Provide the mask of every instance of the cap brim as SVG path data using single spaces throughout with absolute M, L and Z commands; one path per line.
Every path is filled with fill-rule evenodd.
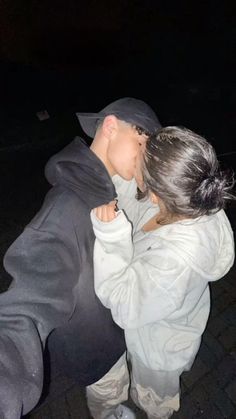
M 94 138 L 96 130 L 97 122 L 100 118 L 101 120 L 101 114 L 97 113 L 78 113 L 77 111 L 76 115 L 78 119 L 83 130 L 89 137 Z

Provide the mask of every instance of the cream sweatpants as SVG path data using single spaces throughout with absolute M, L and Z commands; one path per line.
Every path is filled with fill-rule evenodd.
M 105 419 L 114 413 L 115 407 L 128 399 L 128 393 L 130 388 L 130 394 L 135 404 L 145 411 L 149 419 L 167 419 L 171 417 L 174 411 L 179 410 L 179 371 L 170 372 L 160 371 L 152 371 L 135 359 L 131 359 L 131 371 L 130 375 L 127 363 L 126 354 L 124 354 L 105 376 L 97 382 L 87 387 L 87 399 L 90 412 L 94 419 Z

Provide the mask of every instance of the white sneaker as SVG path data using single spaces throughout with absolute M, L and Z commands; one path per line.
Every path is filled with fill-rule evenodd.
M 133 413 L 131 409 L 121 404 L 116 408 L 115 413 L 108 417 L 106 418 L 109 419 L 136 419 L 136 415 Z

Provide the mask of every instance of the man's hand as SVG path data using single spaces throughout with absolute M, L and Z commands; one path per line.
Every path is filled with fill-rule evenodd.
M 117 201 L 113 200 L 115 201 L 111 201 L 109 204 L 103 205 L 98 207 L 93 210 L 96 216 L 100 221 L 105 222 L 109 222 L 116 218 L 117 206 Z

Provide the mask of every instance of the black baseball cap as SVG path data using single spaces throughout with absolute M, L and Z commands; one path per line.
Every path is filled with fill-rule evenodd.
M 113 102 L 107 106 L 99 112 L 95 113 L 76 113 L 80 123 L 83 130 L 89 137 L 94 138 L 96 130 L 98 121 L 104 118 L 109 115 L 115 115 L 119 119 L 131 124 L 142 128 L 150 133 L 154 133 L 162 127 L 156 115 L 149 105 L 147 105 L 144 101 L 133 98 L 128 97 L 119 99 Z

